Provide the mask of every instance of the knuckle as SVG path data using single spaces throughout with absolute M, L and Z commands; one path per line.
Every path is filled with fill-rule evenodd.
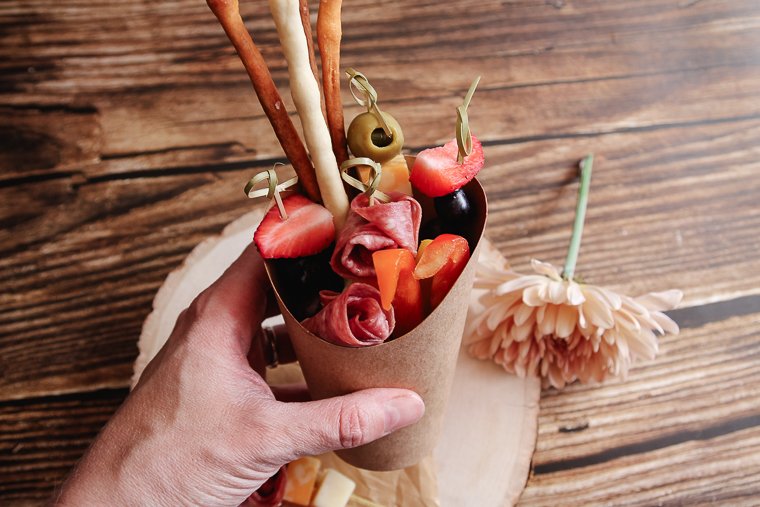
M 339 435 L 340 443 L 343 447 L 348 448 L 355 447 L 365 442 L 371 430 L 371 419 L 366 411 L 355 403 L 343 403 L 340 408 L 339 419 Z
M 184 333 L 192 341 L 199 339 L 216 339 L 222 336 L 238 336 L 246 331 L 240 323 L 241 319 L 237 318 L 236 312 L 238 309 L 222 304 L 208 289 L 199 295 L 191 303 L 180 315 L 177 321 Z
M 191 305 L 193 309 L 193 316 L 195 323 L 211 329 L 216 333 L 223 333 L 230 336 L 236 336 L 250 331 L 249 326 L 250 322 L 245 318 L 249 309 L 233 301 L 224 293 L 217 290 L 212 286 L 200 294 Z
M 202 318 L 208 315 L 210 308 L 212 300 L 210 292 L 211 290 L 207 289 L 202 292 L 194 299 L 189 308 L 192 314 L 196 318 Z
M 203 334 L 200 324 L 203 322 L 203 303 L 199 301 L 200 297 L 195 300 L 184 310 L 178 316 L 172 335 L 175 339 L 185 343 L 195 341 L 194 338 Z
M 204 293 L 202 293 L 194 299 L 187 308 L 180 313 L 177 322 L 180 323 L 186 327 L 190 327 L 193 325 L 205 315 L 207 304 L 207 297 L 204 296 Z

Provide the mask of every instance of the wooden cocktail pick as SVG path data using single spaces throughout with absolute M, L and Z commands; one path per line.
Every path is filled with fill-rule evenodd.
M 341 166 L 341 174 L 344 181 L 351 186 L 364 193 L 369 197 L 369 204 L 372 205 L 374 199 L 387 203 L 391 201 L 391 197 L 378 189 L 382 174 L 382 165 L 366 157 L 357 157 L 345 161 Z M 348 170 L 355 167 L 360 168 L 369 168 L 368 183 L 365 183 L 351 175 Z
M 244 192 L 248 198 L 266 197 L 268 199 L 274 199 L 276 205 L 282 220 L 287 220 L 288 216 L 281 197 L 280 192 L 296 185 L 298 181 L 297 177 L 288 180 L 280 184 L 274 168 L 279 164 L 275 164 L 274 167 L 258 174 L 251 178 L 244 188 Z M 267 181 L 267 186 L 256 190 L 256 185 L 264 181 Z

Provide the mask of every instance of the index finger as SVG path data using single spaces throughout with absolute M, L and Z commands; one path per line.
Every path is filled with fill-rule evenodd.
M 250 347 L 252 336 L 258 331 L 267 312 L 270 289 L 270 284 L 265 270 L 264 263 L 255 245 L 251 243 L 220 277 L 199 296 L 199 303 L 204 309 L 203 314 L 216 333 L 222 333 L 228 337 L 233 338 L 241 348 L 241 352 L 246 353 Z

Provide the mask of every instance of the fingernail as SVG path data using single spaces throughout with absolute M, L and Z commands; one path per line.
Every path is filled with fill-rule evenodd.
M 385 414 L 385 421 L 384 430 L 386 435 L 396 430 L 409 425 L 419 420 L 424 413 L 425 409 L 423 400 L 417 394 L 411 394 L 390 399 L 384 406 Z

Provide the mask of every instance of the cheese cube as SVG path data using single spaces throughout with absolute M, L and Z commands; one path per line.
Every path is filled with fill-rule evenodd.
M 311 499 L 314 488 L 317 475 L 321 465 L 320 461 L 316 458 L 312 457 L 304 457 L 288 464 L 287 469 L 287 477 L 284 495 L 284 500 L 300 506 L 308 506 Z
M 383 192 L 388 193 L 395 191 L 404 193 L 408 195 L 412 195 L 412 187 L 409 181 L 409 170 L 404 154 L 400 154 L 392 159 L 382 164 L 382 173 L 378 189 Z M 367 185 L 371 174 L 369 166 L 360 166 L 358 170 L 362 181 Z
M 324 477 L 320 485 L 312 503 L 312 507 L 345 507 L 351 497 L 356 485 L 353 481 L 336 470 L 332 469 L 327 469 Z

